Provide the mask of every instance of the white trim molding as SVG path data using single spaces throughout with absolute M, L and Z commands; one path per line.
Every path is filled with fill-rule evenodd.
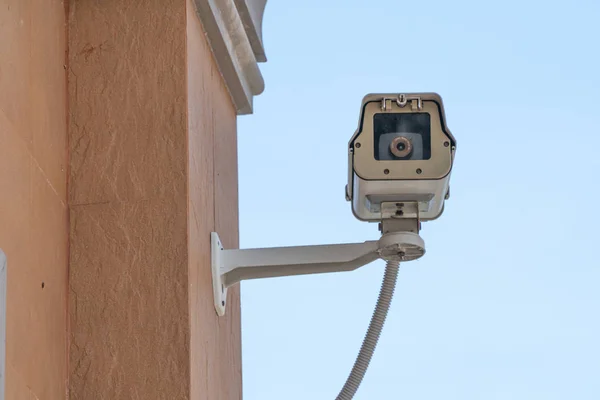
M 206 34 L 218 66 L 223 77 L 237 111 L 238 115 L 251 114 L 253 110 L 253 97 L 263 92 L 264 88 L 264 81 L 257 62 L 265 62 L 266 58 L 262 41 L 262 21 L 267 0 L 194 0 L 197 12 Z
M 268 0 L 235 0 L 235 3 L 239 12 L 247 34 L 254 53 L 258 62 L 266 62 L 267 60 L 263 45 L 262 34 L 262 24 L 266 2 Z

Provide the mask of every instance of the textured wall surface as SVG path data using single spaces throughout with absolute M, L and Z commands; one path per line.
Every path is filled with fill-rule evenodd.
M 67 267 L 68 253 L 67 172 L 66 83 L 65 69 L 66 37 L 64 4 L 57 0 L 0 0 L 0 246 L 6 254 L 8 262 L 6 400 L 65 399 L 67 376 Z
M 71 399 L 241 399 L 241 377 L 239 291 L 232 289 L 227 319 L 217 319 L 213 306 L 210 269 L 209 234 L 217 225 L 227 246 L 237 246 L 236 113 L 215 64 L 190 0 L 106 1 L 71 1 L 69 9 L 70 183 L 70 341 L 69 358 Z
M 241 326 L 239 284 L 228 290 L 228 303 L 225 317 L 216 317 L 212 295 L 212 282 L 210 262 L 210 232 L 216 230 L 227 248 L 238 248 L 238 217 L 236 112 L 210 51 L 193 5 L 193 0 L 188 0 L 187 34 L 188 68 L 189 200 L 189 261 L 191 336 L 191 400 L 219 400 L 242 399 L 241 342 Z
M 187 289 L 187 152 L 185 38 L 186 9 L 184 0 L 122 1 L 72 1 L 69 10 L 70 182 L 71 229 L 70 234 L 70 394 L 72 399 L 187 399 L 189 390 L 189 319 Z

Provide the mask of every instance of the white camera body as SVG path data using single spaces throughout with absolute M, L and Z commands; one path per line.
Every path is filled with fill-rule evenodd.
M 349 143 L 348 184 L 346 188 L 346 199 L 351 202 L 352 210 L 357 219 L 364 221 L 379 222 L 391 219 L 415 218 L 421 221 L 434 220 L 442 214 L 445 200 L 449 197 L 449 182 L 456 149 L 456 142 L 446 125 L 443 103 L 441 97 L 434 93 L 412 93 L 408 94 L 369 94 L 363 98 L 358 128 Z

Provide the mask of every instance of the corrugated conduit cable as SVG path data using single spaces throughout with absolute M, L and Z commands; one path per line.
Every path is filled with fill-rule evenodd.
M 395 288 L 399 270 L 399 261 L 392 260 L 388 260 L 386 266 L 384 277 L 375 309 L 357 358 L 344 386 L 335 400 L 352 400 L 360 385 L 364 377 L 376 347 L 390 307 Z

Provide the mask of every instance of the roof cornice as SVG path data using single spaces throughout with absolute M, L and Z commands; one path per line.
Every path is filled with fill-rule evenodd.
M 253 109 L 253 97 L 260 94 L 264 89 L 264 81 L 257 62 L 265 62 L 266 58 L 262 41 L 262 21 L 267 0 L 194 0 L 197 13 L 203 25 L 207 38 L 220 71 L 239 115 L 251 114 Z

